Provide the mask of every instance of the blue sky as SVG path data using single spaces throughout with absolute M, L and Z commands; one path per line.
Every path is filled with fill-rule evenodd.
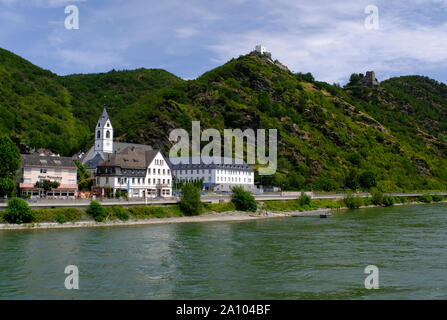
M 400 75 L 419 74 L 447 83 L 447 0 L 395 0 L 391 1 L 353 0 L 336 1 L 308 0 L 120 0 L 0 0 L 0 47 L 7 49 L 29 60 L 35 64 L 59 74 L 106 72 L 112 69 L 163 68 L 185 79 L 192 79 L 232 58 L 249 52 L 258 44 L 264 44 L 274 57 L 296 72 L 312 72 L 316 79 L 323 81 L 345 83 L 351 73 L 375 70 L 378 80 Z M 64 10 L 67 5 L 76 5 L 79 9 L 80 30 L 66 30 L 64 24 L 66 16 Z M 379 30 L 367 30 L 363 24 L 367 16 L 364 12 L 366 5 L 376 5 L 379 10 Z

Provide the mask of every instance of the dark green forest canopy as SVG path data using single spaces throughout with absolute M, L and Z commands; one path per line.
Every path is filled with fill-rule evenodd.
M 194 80 L 185 81 L 161 69 L 113 70 L 107 73 L 70 75 L 61 77 L 42 69 L 7 51 L 0 48 L 0 130 L 9 136 L 20 138 L 22 142 L 32 147 L 45 147 L 63 155 L 69 156 L 80 150 L 87 150 L 93 143 L 93 130 L 103 107 L 107 108 L 115 130 L 115 140 L 147 144 L 167 152 L 171 145 L 167 138 L 171 129 L 183 128 L 191 132 L 191 121 L 200 120 L 202 129 L 215 128 L 222 132 L 226 128 L 278 129 L 278 171 L 275 176 L 255 177 L 265 185 L 274 184 L 289 189 L 339 190 L 345 187 L 368 188 L 372 182 L 382 191 L 447 189 L 447 86 L 425 77 L 407 76 L 386 80 L 376 89 L 348 85 L 344 88 L 314 80 L 311 74 L 294 74 L 267 58 L 256 54 L 242 56 L 206 73 Z

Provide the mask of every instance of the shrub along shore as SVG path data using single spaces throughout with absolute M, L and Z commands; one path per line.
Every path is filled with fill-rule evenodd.
M 265 213 L 281 213 L 310 211 L 320 209 L 353 209 L 378 206 L 391 206 L 397 204 L 404 204 L 427 203 L 447 201 L 447 197 L 435 195 L 426 195 L 412 198 L 387 196 L 377 192 L 373 192 L 371 197 L 359 197 L 349 193 L 345 199 L 321 199 L 313 200 L 305 194 L 295 200 L 277 200 L 257 202 L 253 203 L 253 199 L 247 194 L 237 193 L 231 202 L 214 204 L 204 203 L 199 204 L 196 212 L 191 212 L 191 208 L 182 211 L 182 205 L 148 206 L 135 206 L 126 208 L 121 206 L 104 207 L 94 200 L 87 209 L 64 208 L 42 209 L 33 210 L 29 208 L 26 202 L 20 199 L 12 199 L 6 211 L 0 213 L 0 224 L 7 224 L 9 230 L 15 224 L 25 224 L 30 227 L 38 227 L 42 223 L 53 223 L 64 224 L 68 222 L 74 224 L 85 222 L 97 223 L 101 225 L 108 224 L 113 225 L 121 222 L 130 224 L 147 219 L 178 218 L 190 216 L 206 216 L 212 214 L 235 214 L 245 215 L 247 219 L 255 217 L 265 217 Z M 201 221 L 194 218 L 192 221 Z

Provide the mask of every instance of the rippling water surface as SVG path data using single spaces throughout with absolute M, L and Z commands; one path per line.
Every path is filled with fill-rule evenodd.
M 0 232 L 0 299 L 109 299 L 113 298 L 130 299 L 447 299 L 447 204 L 437 204 L 360 210 L 341 212 L 328 219 L 310 218 L 285 218 L 244 222 L 230 222 L 181 224 L 85 229 Z M 80 290 L 66 290 L 64 286 L 66 265 L 77 265 L 80 273 Z M 366 290 L 364 286 L 366 265 L 376 265 L 379 269 L 379 290 Z

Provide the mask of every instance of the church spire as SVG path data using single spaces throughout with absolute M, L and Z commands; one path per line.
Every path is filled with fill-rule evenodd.
M 99 125 L 102 127 L 104 127 L 107 121 L 108 120 L 110 119 L 106 109 L 104 108 L 101 115 L 99 119 Z
M 113 128 L 108 114 L 105 108 L 104 108 L 102 113 L 100 117 L 96 128 L 95 139 L 95 152 L 100 153 L 104 157 L 104 153 L 113 153 Z

